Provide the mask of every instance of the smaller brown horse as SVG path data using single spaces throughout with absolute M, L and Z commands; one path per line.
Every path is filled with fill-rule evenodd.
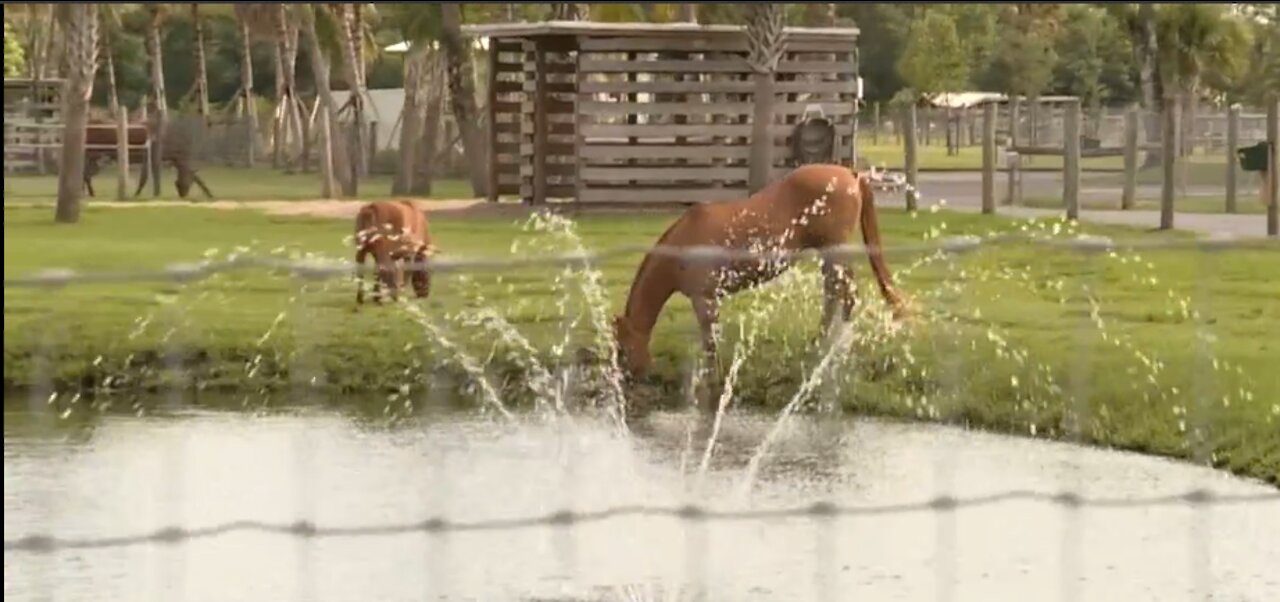
M 166 134 L 162 152 L 161 165 L 168 163 L 178 171 L 174 184 L 180 198 L 187 198 L 193 184 L 199 187 L 207 198 L 213 198 L 211 191 L 197 173 L 190 146 L 189 133 L 175 128 Z M 116 147 L 118 139 L 118 131 L 113 124 L 94 122 L 86 130 L 86 145 L 83 181 L 85 190 L 90 198 L 96 195 L 91 181 L 101 170 L 104 163 L 115 162 L 118 158 Z M 148 154 L 144 148 L 154 131 L 155 122 L 148 124 L 135 123 L 128 126 L 126 132 L 130 166 L 140 166 L 140 175 L 134 197 L 139 196 L 146 185 L 154 167 L 147 164 Z
M 372 253 L 378 270 L 378 277 L 375 281 L 373 294 L 375 302 L 381 302 L 380 284 L 390 289 L 392 299 L 397 300 L 404 272 L 409 270 L 416 297 L 425 298 L 430 294 L 431 277 L 424 264 L 436 249 L 432 243 L 425 214 L 410 201 L 380 201 L 365 204 L 357 214 L 355 222 L 355 238 L 358 287 L 356 301 L 358 305 L 364 303 L 364 268 L 366 257 Z M 406 270 L 399 262 L 407 262 L 414 264 Z
M 883 257 L 870 181 L 838 165 L 813 164 L 801 167 L 747 199 L 696 205 L 685 212 L 658 240 L 659 247 L 693 250 L 709 246 L 741 251 L 796 251 L 844 244 L 860 223 L 872 269 L 883 297 L 900 317 L 904 308 L 903 300 L 891 283 L 891 276 Z M 651 361 L 648 345 L 659 315 L 670 297 L 679 292 L 691 299 L 700 327 L 704 350 L 714 366 L 716 349 L 715 331 L 721 299 L 774 279 L 790 267 L 792 258 L 678 257 L 668 252 L 650 252 L 641 262 L 631 288 L 623 315 L 616 317 L 614 326 L 619 364 L 634 377 L 644 375 Z M 847 263 L 823 256 L 824 294 L 823 330 L 828 329 L 838 311 L 847 321 L 854 305 L 854 284 Z

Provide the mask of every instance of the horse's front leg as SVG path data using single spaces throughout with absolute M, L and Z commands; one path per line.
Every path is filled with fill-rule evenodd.
M 366 272 L 365 264 L 368 253 L 367 249 L 362 245 L 358 250 L 355 257 L 356 267 L 356 275 L 357 287 L 356 304 L 360 305 L 364 303 L 365 276 Z
M 856 285 L 853 279 L 852 270 L 848 265 L 825 257 L 822 262 L 822 270 L 824 282 L 824 308 L 821 326 L 821 333 L 824 338 L 829 332 L 838 315 L 842 321 L 849 321 L 856 301 Z
M 719 395 L 718 327 L 718 312 L 720 300 L 714 296 L 697 296 L 692 299 L 695 315 L 699 324 L 705 370 L 704 374 L 708 376 L 711 385 L 702 403 L 703 410 L 713 414 L 717 409 L 716 405 Z

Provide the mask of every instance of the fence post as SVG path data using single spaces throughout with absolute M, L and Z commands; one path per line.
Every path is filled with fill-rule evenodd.
M 982 187 L 982 213 L 991 214 L 995 213 L 995 179 L 996 145 L 995 137 L 996 123 L 995 102 L 986 102 L 983 107 L 983 120 L 982 157 L 983 164 Z
M 374 161 L 376 159 L 378 144 L 378 137 L 377 130 L 378 122 L 376 121 L 370 121 L 368 125 L 368 158 L 370 165 L 369 169 L 371 174 L 372 173 Z
M 118 171 L 117 186 L 117 200 L 124 200 L 128 199 L 129 179 L 129 155 L 128 122 L 127 112 L 124 107 L 119 107 L 116 114 L 117 124 L 117 167 Z
M 918 181 L 917 156 L 917 110 L 915 104 L 911 103 L 906 110 L 906 123 L 903 134 L 905 153 L 905 166 L 907 186 L 906 203 L 907 210 L 912 211 L 916 210 L 918 197 L 917 188 Z
M 872 103 L 872 145 L 878 145 L 879 143 L 880 131 L 881 127 L 880 106 L 879 102 Z
M 1080 205 L 1079 193 L 1080 185 L 1080 166 L 1081 150 L 1080 129 L 1081 107 L 1079 100 L 1073 100 L 1068 103 L 1065 111 L 1063 133 L 1064 152 L 1063 161 L 1064 195 L 1067 217 L 1073 220 L 1079 219 Z
M 1264 199 L 1267 204 L 1267 228 L 1268 236 L 1273 237 L 1280 236 L 1280 101 L 1274 99 L 1268 103 L 1267 114 L 1267 135 L 1270 149 L 1264 186 Z
M 1160 229 L 1166 230 L 1174 228 L 1174 212 L 1175 188 L 1178 184 L 1180 137 L 1180 106 L 1175 98 L 1165 98 L 1163 107 L 1164 113 L 1162 139 L 1162 184 Z
M 1240 107 L 1237 103 L 1228 107 L 1227 120 L 1226 145 L 1226 188 L 1225 209 L 1227 213 L 1237 213 L 1238 175 L 1238 165 L 1237 150 L 1239 143 L 1239 123 Z
M 1125 129 L 1124 133 L 1125 137 L 1123 158 L 1124 164 L 1124 177 L 1121 202 L 1121 209 L 1126 210 L 1133 209 L 1136 202 L 1136 191 L 1138 163 L 1139 118 L 1137 106 L 1130 106 L 1124 116 Z

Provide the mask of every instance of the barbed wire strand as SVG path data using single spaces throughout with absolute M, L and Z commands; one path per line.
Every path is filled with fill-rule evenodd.
M 62 538 L 49 535 L 30 535 L 5 541 L 5 552 L 47 553 L 61 550 L 116 548 L 149 543 L 178 543 L 240 532 L 255 532 L 308 538 L 385 536 L 421 532 L 431 533 L 476 532 L 541 527 L 565 527 L 627 517 L 667 517 L 689 522 L 767 520 L 783 518 L 898 515 L 925 511 L 934 512 L 981 507 L 1012 501 L 1042 502 L 1065 507 L 1087 507 L 1105 509 L 1168 506 L 1215 506 L 1280 502 L 1280 492 L 1237 494 L 1221 494 L 1205 489 L 1193 489 L 1186 492 L 1142 497 L 1086 497 L 1074 492 L 1053 493 L 1031 490 L 1013 490 L 966 498 L 940 496 L 917 502 L 875 505 L 840 505 L 829 502 L 820 502 L 802 506 L 747 510 L 716 510 L 696 505 L 672 506 L 627 505 L 592 511 L 563 511 L 537 516 L 471 521 L 453 521 L 443 518 L 432 518 L 415 522 L 376 525 L 319 527 L 307 521 L 277 523 L 249 520 L 238 520 L 200 528 L 165 527 L 146 534 L 99 538 Z
M 791 261 L 820 256 L 845 261 L 867 256 L 870 251 L 863 245 L 844 244 L 812 249 L 762 251 L 715 246 L 622 246 L 594 253 L 573 252 L 534 257 L 490 258 L 458 258 L 434 257 L 425 262 L 405 262 L 404 269 L 423 269 L 435 273 L 581 264 L 585 261 L 603 261 L 643 253 L 701 261 Z M 75 284 L 117 283 L 151 281 L 198 281 L 218 274 L 257 268 L 284 270 L 303 278 L 349 277 L 355 273 L 356 263 L 344 260 L 294 260 L 264 257 L 238 257 L 230 260 L 175 263 L 158 270 L 83 273 L 67 269 L 54 269 L 4 280 L 4 288 L 65 286 Z M 1161 249 L 1280 249 L 1276 241 L 1267 239 L 1174 239 L 1154 241 L 1114 241 L 1106 237 L 1086 236 L 1070 240 L 1050 239 L 1029 235 L 1000 235 L 992 237 L 960 236 L 946 238 L 927 244 L 900 245 L 881 247 L 885 255 L 916 255 L 934 252 L 961 253 L 998 245 L 1027 244 L 1092 252 Z

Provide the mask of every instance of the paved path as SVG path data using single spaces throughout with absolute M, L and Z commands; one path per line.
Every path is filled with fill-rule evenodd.
M 945 200 L 947 208 L 959 211 L 976 212 L 981 210 L 981 174 L 970 172 L 924 173 L 920 174 L 921 207 L 929 207 Z M 1175 228 L 1199 233 L 1212 238 L 1261 238 L 1266 236 L 1266 219 L 1264 214 L 1228 214 L 1176 213 Z M 1081 220 L 1088 222 L 1157 229 L 1160 219 L 1158 211 L 1144 210 L 1116 211 L 1081 210 Z M 1061 194 L 1060 174 L 1049 172 L 1028 172 L 1024 181 L 1024 196 L 1049 196 Z M 998 206 L 997 214 L 1015 217 L 1050 217 L 1064 214 L 1061 210 L 1006 206 Z M 1091 185 L 1086 181 L 1081 186 L 1082 200 L 1099 199 L 1119 199 L 1120 189 L 1104 185 Z M 880 193 L 881 203 L 888 206 L 900 206 L 904 201 L 902 193 Z M 1216 189 L 1192 187 L 1189 196 L 1209 196 L 1216 193 Z M 997 199 L 1004 197 L 1003 178 L 997 177 Z M 1158 189 L 1152 187 L 1152 194 L 1158 194 Z

